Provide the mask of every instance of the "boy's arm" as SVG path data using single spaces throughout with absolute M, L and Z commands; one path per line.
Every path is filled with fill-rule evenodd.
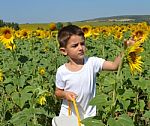
M 65 91 L 62 89 L 60 89 L 56 87 L 55 93 L 56 97 L 60 98 L 61 99 L 65 99 L 71 101 L 72 101 L 73 97 L 74 99 L 78 96 L 74 93 L 69 91 Z
M 113 71 L 117 70 L 121 61 L 122 54 L 120 54 L 120 55 L 116 57 L 114 61 L 104 61 L 102 69 L 105 70 L 109 71 Z

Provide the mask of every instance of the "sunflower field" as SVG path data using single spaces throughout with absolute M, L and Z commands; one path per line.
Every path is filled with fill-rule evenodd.
M 35 30 L 29 30 L 25 29 L 15 30 L 10 27 L 0 27 L 0 126 L 51 126 L 51 121 L 54 116 L 58 115 L 61 103 L 61 101 L 55 97 L 54 93 L 55 87 L 55 76 L 57 68 L 64 63 L 67 59 L 62 56 L 59 51 L 59 46 L 57 40 L 58 26 L 53 22 L 48 30 L 39 29 Z M 86 56 L 96 56 L 101 57 L 107 60 L 113 60 L 120 52 L 124 52 L 118 71 L 112 72 L 104 71 L 97 75 L 97 93 L 95 98 L 91 100 L 90 105 L 97 105 L 97 116 L 82 120 L 82 123 L 88 126 L 149 126 L 150 124 L 150 26 L 144 22 L 141 23 L 124 25 L 100 26 L 92 26 L 88 25 L 80 26 L 85 34 L 87 51 Z M 134 45 L 127 47 L 126 43 L 129 38 L 137 42 Z M 61 23 L 58 27 L 63 27 Z

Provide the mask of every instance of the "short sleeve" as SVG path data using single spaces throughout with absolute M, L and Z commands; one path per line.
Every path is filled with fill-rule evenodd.
M 95 74 L 96 73 L 102 70 L 103 64 L 105 60 L 105 59 L 100 58 L 96 57 L 92 57 L 92 62 L 94 69 Z
M 61 75 L 62 75 L 60 70 L 57 70 L 56 75 L 56 82 L 55 83 L 57 88 L 64 89 L 65 85 L 64 81 L 63 80 Z

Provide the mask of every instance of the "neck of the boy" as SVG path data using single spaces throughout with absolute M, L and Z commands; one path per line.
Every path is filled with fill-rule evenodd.
M 72 65 L 78 66 L 79 65 L 84 65 L 84 59 L 75 60 L 71 59 L 69 59 L 69 64 Z
M 82 70 L 82 68 L 84 64 L 84 59 L 82 60 L 75 61 L 71 60 L 67 63 L 67 68 L 72 71 L 79 71 L 81 68 Z

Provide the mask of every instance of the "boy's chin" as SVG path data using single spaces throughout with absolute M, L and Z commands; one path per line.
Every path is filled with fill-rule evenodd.
M 79 56 L 78 60 L 84 60 L 84 56 L 80 57 Z
M 84 57 L 84 55 L 79 55 L 78 57 L 79 59 L 83 59 Z

